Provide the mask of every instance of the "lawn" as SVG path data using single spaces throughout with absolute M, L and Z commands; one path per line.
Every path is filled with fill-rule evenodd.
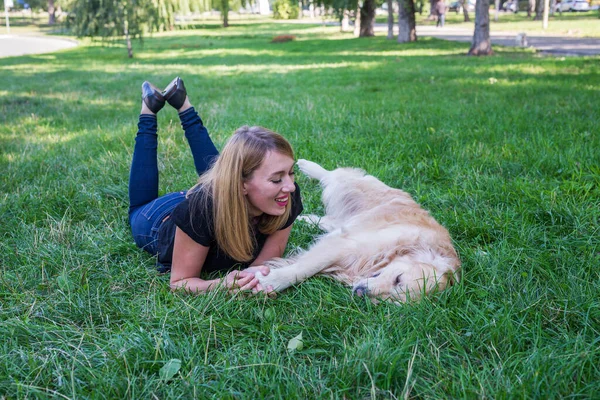
M 528 50 L 497 47 L 495 57 L 467 57 L 468 44 L 429 39 L 402 45 L 384 38 L 355 39 L 333 27 L 286 24 L 238 24 L 225 30 L 209 23 L 198 29 L 159 35 L 135 43 L 135 58 L 130 60 L 122 43 L 90 43 L 61 53 L 0 59 L 0 213 L 3 222 L 0 226 L 0 398 L 225 398 L 347 399 L 381 398 L 592 398 L 600 394 L 600 204 L 599 57 L 577 58 L 542 57 Z M 263 125 L 289 138 L 299 156 L 329 167 L 356 166 L 412 194 L 450 231 L 464 266 L 461 284 L 417 303 L 374 305 L 326 278 L 314 278 L 271 299 L 227 295 L 219 292 L 197 296 L 169 292 L 168 276 L 156 274 L 154 259 L 135 247 L 127 223 L 127 178 L 144 79 L 164 86 L 176 75 L 182 76 L 218 148 L 240 124 Z M 195 181 L 193 166 L 175 110 L 167 109 L 159 113 L 161 191 L 188 189 Z M 299 175 L 306 212 L 321 212 L 319 186 Z M 296 224 L 288 248 L 306 247 L 318 231 L 300 222 Z M 294 42 L 270 44 L 274 34 L 296 34 Z M 288 341 L 302 333 L 303 349 L 288 352 Z

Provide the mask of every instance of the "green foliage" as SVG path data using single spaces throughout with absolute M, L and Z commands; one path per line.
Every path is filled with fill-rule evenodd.
M 273 18 L 283 20 L 294 19 L 298 18 L 300 10 L 297 3 L 293 0 L 277 0 L 272 4 L 273 10 Z
M 175 27 L 175 13 L 186 14 L 206 11 L 211 8 L 211 0 L 72 0 L 70 26 L 76 36 L 101 37 L 124 36 L 126 28 L 132 37 L 141 37 L 148 32 L 170 30 Z
M 542 57 L 528 50 L 494 48 L 496 55 L 485 59 L 464 57 L 469 44 L 424 38 L 402 46 L 381 36 L 359 41 L 333 27 L 249 23 L 222 30 L 216 22 L 203 29 L 179 35 L 155 35 L 136 47 L 137 60 L 124 59 L 121 48 L 92 44 L 60 53 L 0 59 L 4 82 L 0 94 L 0 316 L 0 396 L 8 399 L 47 398 L 232 399 L 549 398 L 596 398 L 600 390 L 600 251 L 597 238 L 600 221 L 600 136 L 598 132 L 599 57 Z M 140 103 L 140 85 L 145 79 L 164 87 L 176 74 L 181 76 L 218 149 L 241 124 L 261 125 L 280 132 L 291 141 L 298 157 L 314 160 L 329 168 L 348 165 L 362 168 L 389 184 L 407 191 L 449 229 L 463 262 L 462 281 L 452 289 L 412 305 L 371 304 L 336 282 L 316 277 L 271 299 L 214 293 L 197 296 L 170 293 L 168 277 L 155 273 L 155 260 L 134 245 L 127 221 L 127 181 Z M 176 111 L 168 106 L 158 114 L 161 193 L 189 188 L 197 179 Z M 306 213 L 322 213 L 319 185 L 298 174 Z M 288 248 L 307 247 L 319 231 L 310 225 L 297 222 Z M 294 34 L 297 40 L 271 45 L 271 37 Z M 289 341 L 302 333 L 302 347 L 288 352 Z
M 247 0 L 212 0 L 212 8 L 221 11 L 221 16 L 223 23 L 223 27 L 228 27 L 228 16 L 230 10 L 238 10 L 243 7 L 247 6 Z
M 356 11 L 359 1 L 357 0 L 319 0 L 315 4 L 322 5 L 327 9 L 332 10 L 335 15 L 341 20 L 343 16 L 345 10 L 352 11 Z
M 318 5 L 323 5 L 327 10 L 331 10 L 341 21 L 346 10 L 352 12 L 356 11 L 358 6 L 363 4 L 365 1 L 353 0 L 319 0 L 314 3 Z M 376 7 L 380 7 L 386 0 L 375 0 Z
M 42 10 L 47 11 L 48 7 L 48 1 L 46 0 L 28 0 L 24 2 L 27 3 L 32 10 Z M 13 3 L 14 4 L 16 9 L 21 9 L 24 7 L 19 2 L 15 0 Z M 2 2 L 2 10 L 4 10 L 4 7 Z M 58 5 L 58 1 L 54 4 Z
M 131 37 L 140 37 L 145 32 L 154 30 L 167 22 L 170 8 L 166 7 L 163 0 L 159 0 L 158 8 L 154 0 L 75 0 L 73 6 L 69 25 L 78 37 L 101 37 L 124 36 L 127 29 Z

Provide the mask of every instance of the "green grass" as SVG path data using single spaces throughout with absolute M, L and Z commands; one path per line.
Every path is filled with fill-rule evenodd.
M 0 397 L 12 398 L 374 398 L 593 398 L 600 392 L 600 292 L 599 288 L 600 156 L 598 58 L 546 58 L 525 50 L 495 48 L 496 56 L 484 58 L 465 57 L 469 44 L 427 39 L 403 46 L 380 37 L 357 40 L 332 28 L 278 24 L 246 24 L 223 30 L 212 27 L 146 38 L 130 61 L 122 44 L 92 44 L 61 53 L 0 59 L 0 216 L 0 338 Z M 407 190 L 450 230 L 463 262 L 463 280 L 457 287 L 413 305 L 371 304 L 336 282 L 317 277 L 283 293 L 276 299 L 230 297 L 219 292 L 197 297 L 169 292 L 168 277 L 156 274 L 153 259 L 134 246 L 127 224 L 127 182 L 143 79 L 163 86 L 179 73 L 218 147 L 241 124 L 259 124 L 283 133 L 292 143 L 299 157 L 319 162 L 326 167 L 359 166 L 391 185 Z M 161 191 L 189 188 L 195 180 L 192 162 L 175 111 L 167 108 L 159 114 Z M 318 185 L 300 176 L 306 212 L 320 212 Z M 298 222 L 290 241 L 290 248 L 307 246 L 317 231 Z M 170 381 L 162 380 L 160 370 L 171 359 L 182 360 L 181 368 Z M 303 332 L 304 349 L 289 353 L 286 348 L 288 340 Z M 296 42 L 269 44 L 273 34 L 297 34 Z

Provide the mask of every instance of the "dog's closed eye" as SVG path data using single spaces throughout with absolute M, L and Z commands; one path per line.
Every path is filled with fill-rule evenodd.
M 375 278 L 379 276 L 379 275 L 382 273 L 378 272 L 373 274 L 372 273 L 371 278 Z
M 401 278 L 403 274 L 401 274 L 396 277 L 394 285 L 399 285 L 401 282 Z

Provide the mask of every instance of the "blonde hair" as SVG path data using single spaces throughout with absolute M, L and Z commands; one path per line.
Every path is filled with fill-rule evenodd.
M 294 159 L 293 149 L 287 140 L 277 133 L 259 126 L 241 126 L 228 141 L 213 166 L 199 178 L 198 184 L 190 190 L 191 195 L 201 189 L 203 195 L 190 196 L 190 214 L 206 210 L 207 205 L 212 201 L 214 234 L 218 246 L 233 259 L 242 262 L 252 261 L 256 244 L 249 214 L 249 205 L 243 190 L 243 183 L 251 178 L 254 171 L 258 169 L 269 152 L 276 152 Z M 282 228 L 288 220 L 292 201 L 286 205 L 285 212 L 280 216 L 275 216 L 264 214 L 260 216 L 257 227 L 261 233 L 269 235 Z

